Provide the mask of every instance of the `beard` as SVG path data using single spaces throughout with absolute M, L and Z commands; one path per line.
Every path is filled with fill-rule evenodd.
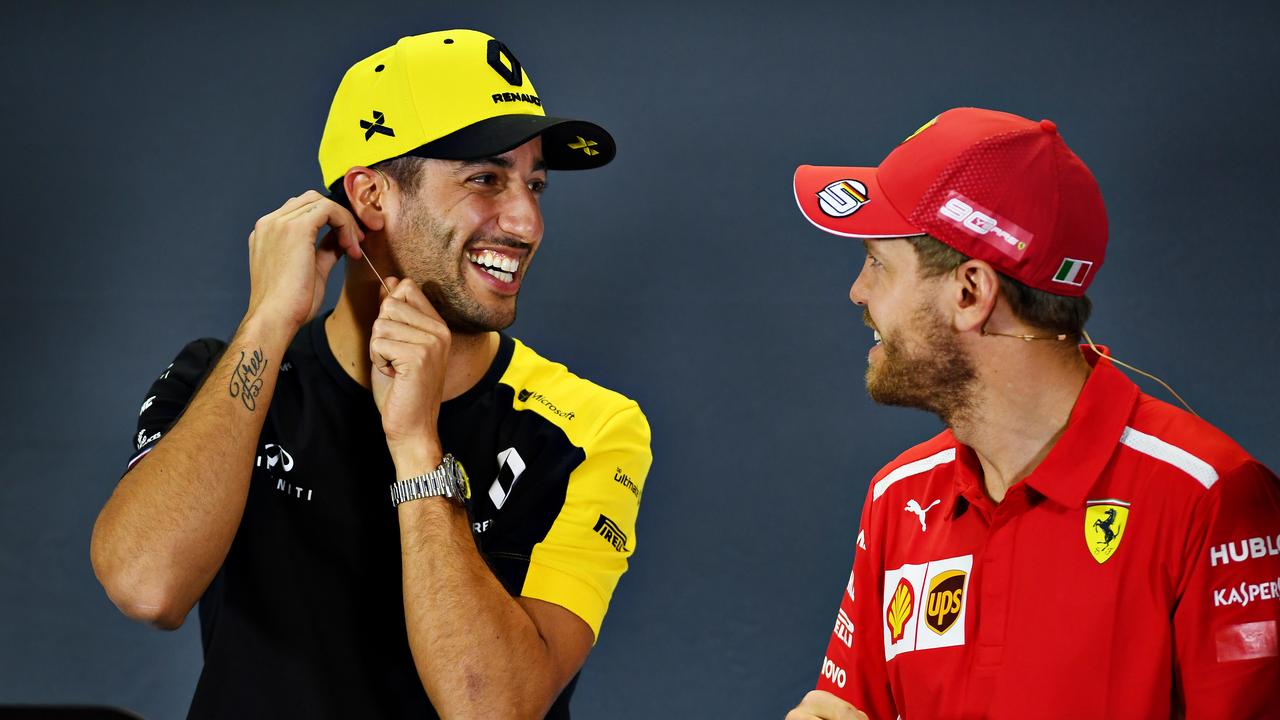
M 923 303 L 914 312 L 905 331 L 894 331 L 892 339 L 882 331 L 881 356 L 877 364 L 868 366 L 866 373 L 866 387 L 871 398 L 879 404 L 916 408 L 936 414 L 950 427 L 972 409 L 972 387 L 976 377 L 976 370 L 951 329 L 933 306 Z M 869 311 L 864 309 L 864 322 L 873 327 Z
M 493 238 L 475 235 L 463 242 L 456 232 L 427 211 L 422 203 L 415 203 L 413 218 L 405 234 L 414 247 L 392 253 L 404 277 L 411 279 L 419 285 L 424 295 L 454 334 L 473 335 L 502 330 L 513 324 L 516 318 L 516 298 L 499 307 L 489 307 L 477 300 L 467 286 L 464 263 L 468 263 L 463 248 L 471 242 L 485 240 L 493 244 L 520 247 L 523 243 L 505 238 Z

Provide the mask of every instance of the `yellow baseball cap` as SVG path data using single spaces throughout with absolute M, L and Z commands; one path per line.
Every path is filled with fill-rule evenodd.
M 501 154 L 541 135 L 547 168 L 557 170 L 591 169 L 607 164 L 617 154 L 613 137 L 603 128 L 587 121 L 546 116 L 542 101 L 523 67 L 504 43 L 475 30 L 457 29 L 401 38 L 396 44 L 356 63 L 346 72 L 334 96 L 319 148 L 319 160 L 326 188 L 333 190 L 349 169 L 405 155 L 443 159 L 476 159 Z

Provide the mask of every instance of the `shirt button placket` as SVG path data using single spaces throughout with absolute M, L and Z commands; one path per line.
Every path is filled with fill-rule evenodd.
M 977 610 L 975 664 L 978 668 L 988 668 L 1000 665 L 1003 657 L 1013 584 L 1013 552 L 1014 524 L 1022 510 L 1022 494 L 1011 491 L 1004 501 L 994 511 L 988 537 L 982 556 L 978 602 L 972 607 Z

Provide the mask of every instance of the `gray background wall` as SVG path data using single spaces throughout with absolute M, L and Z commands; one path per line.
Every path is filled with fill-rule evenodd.
M 617 161 L 598 173 L 557 175 L 544 207 L 549 231 L 526 288 L 515 335 L 586 376 L 639 398 L 653 424 L 655 460 L 640 518 L 639 545 L 577 692 L 576 713 L 583 718 L 780 717 L 814 682 L 848 568 L 857 517 L 870 475 L 897 452 L 937 430 L 933 417 L 870 404 L 860 383 L 870 334 L 845 296 L 863 255 L 858 246 L 814 231 L 797 213 L 788 182 L 797 163 L 874 163 L 921 123 L 947 107 L 972 104 L 1054 119 L 1100 180 L 1113 224 L 1108 260 L 1094 288 L 1093 334 L 1119 356 L 1165 377 L 1199 410 L 1272 467 L 1280 466 L 1275 367 L 1278 344 L 1276 209 L 1278 13 L 1262 3 L 1163 3 L 1156 10 L 1116 9 L 1117 3 L 789 3 L 766 7 L 744 3 L 400 3 L 263 3 L 259 6 L 31 4 L 6 9 L 0 63 L 5 263 L 2 322 L 3 452 L 0 456 L 0 701 L 106 701 L 163 719 L 183 715 L 201 662 L 196 621 L 170 635 L 132 624 L 117 614 L 93 579 L 86 554 L 90 528 L 127 458 L 137 408 L 151 379 L 189 338 L 231 333 L 248 298 L 245 238 L 255 219 L 319 180 L 314 154 L 332 91 L 347 65 L 407 34 L 457 26 L 481 28 L 510 44 L 553 112 L 577 113 L 610 127 L 621 147 Z

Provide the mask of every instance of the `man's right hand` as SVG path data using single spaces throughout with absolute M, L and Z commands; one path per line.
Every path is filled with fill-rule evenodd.
M 246 316 L 267 319 L 273 323 L 286 322 L 290 332 L 295 332 L 316 314 L 322 302 L 328 274 L 344 252 L 352 259 L 362 257 L 359 243 L 364 237 L 354 216 L 346 209 L 313 190 L 290 199 L 278 209 L 259 219 L 248 239 L 250 260 L 251 294 Z M 316 245 L 316 235 L 325 224 L 333 229 Z
M 813 690 L 806 694 L 799 706 L 787 714 L 784 720 L 868 720 L 868 716 L 850 704 L 830 693 L 825 691 Z

